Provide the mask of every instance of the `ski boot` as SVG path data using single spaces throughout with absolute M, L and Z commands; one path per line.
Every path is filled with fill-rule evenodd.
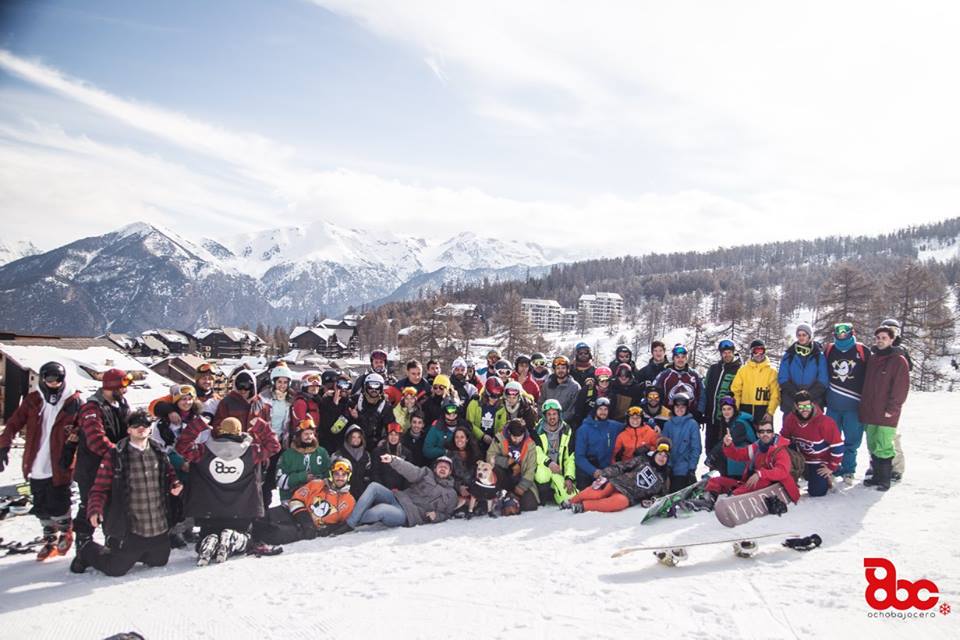
M 661 564 L 672 567 L 687 559 L 688 555 L 685 549 L 681 548 L 673 549 L 657 551 L 653 552 L 655 556 Z
M 744 558 L 749 558 L 756 554 L 758 547 L 757 542 L 750 540 L 744 540 L 733 543 L 734 552 L 737 557 Z
M 582 503 L 576 503 L 572 504 L 572 512 L 575 514 L 579 514 L 584 512 L 584 508 Z
M 219 539 L 219 543 L 213 558 L 213 563 L 223 563 L 229 556 L 238 554 L 245 551 L 249 542 L 249 535 L 241 533 L 231 529 L 224 529 L 220 534 Z
M 207 566 L 213 558 L 219 546 L 220 537 L 216 534 L 210 534 L 205 536 L 198 546 L 198 556 L 196 566 L 200 567 Z
M 84 535 L 78 535 L 77 538 L 76 554 L 69 567 L 70 572 L 78 574 L 83 574 L 88 566 L 82 557 L 82 551 L 85 546 L 91 542 L 92 537 Z
M 71 524 L 67 524 L 65 528 L 60 531 L 57 543 L 58 555 L 63 556 L 67 555 L 73 544 L 74 540 L 74 536 L 73 529 Z
M 37 553 L 36 560 L 41 562 L 48 559 L 57 557 L 60 553 L 57 544 L 57 533 L 55 528 L 51 525 L 46 525 L 43 529 L 43 545 Z

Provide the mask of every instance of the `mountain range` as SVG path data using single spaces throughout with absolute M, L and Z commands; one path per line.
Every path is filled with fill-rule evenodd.
M 584 257 L 529 243 L 480 237 L 468 231 L 441 242 L 411 236 L 346 228 L 322 220 L 307 225 L 281 228 L 217 239 L 205 238 L 190 239 L 156 225 L 138 222 L 101 236 L 84 238 L 43 253 L 30 243 L 5 243 L 0 249 L 0 291 L 8 303 L 0 306 L 0 328 L 10 331 L 70 335 L 92 335 L 108 332 L 137 332 L 157 326 L 191 330 L 212 325 L 290 324 L 314 318 L 341 314 L 349 307 L 413 298 L 437 291 L 442 286 L 462 286 L 483 281 L 520 279 L 545 273 L 553 265 Z

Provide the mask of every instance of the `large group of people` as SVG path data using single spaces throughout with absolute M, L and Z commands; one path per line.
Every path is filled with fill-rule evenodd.
M 0 471 L 8 462 L 12 439 L 22 431 L 25 441 L 22 466 L 44 534 L 38 561 L 76 552 L 69 569 L 80 574 L 91 566 L 108 575 L 123 575 L 136 564 L 166 565 L 171 549 L 193 545 L 199 567 L 240 554 L 273 555 L 295 541 L 346 534 L 362 526 L 411 527 L 462 517 L 519 515 L 549 505 L 574 511 L 619 511 L 705 480 L 705 507 L 719 494 L 749 492 L 779 481 L 796 501 L 804 484 L 809 497 L 823 497 L 842 484 L 853 485 L 858 451 L 865 433 L 872 463 L 863 484 L 885 492 L 904 472 L 897 422 L 909 389 L 910 357 L 899 342 L 899 324 L 889 319 L 875 329 L 872 348 L 860 343 L 851 323 L 838 323 L 826 346 L 815 341 L 810 324 L 800 323 L 793 342 L 774 367 L 761 340 L 750 342 L 744 363 L 733 341 L 722 340 L 705 375 L 690 363 L 686 346 L 652 342 L 649 360 L 640 367 L 629 347 L 619 345 L 610 364 L 596 363 L 589 345 L 580 342 L 568 356 L 520 355 L 511 363 L 492 349 L 481 366 L 459 356 L 443 374 L 439 362 L 410 360 L 393 374 L 385 351 L 372 352 L 369 370 L 354 378 L 338 370 L 294 372 L 283 361 L 271 362 L 266 372 L 238 371 L 224 396 L 214 391 L 215 364 L 203 363 L 193 384 L 178 384 L 144 408 L 131 409 L 124 396 L 131 377 L 117 368 L 102 373 L 102 388 L 85 400 L 72 389 L 63 366 L 53 361 L 40 368 L 38 388 L 27 394 L 0 434 Z M 70 485 L 79 487 L 79 506 L 71 519 Z M 92 538 L 98 526 L 104 531 L 103 545 Z M 777 411 L 783 416 L 779 434 L 774 428 Z

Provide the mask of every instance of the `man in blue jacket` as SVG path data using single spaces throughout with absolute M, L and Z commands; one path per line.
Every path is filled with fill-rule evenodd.
M 819 344 L 813 341 L 813 328 L 807 323 L 801 321 L 796 330 L 796 340 L 786 351 L 781 359 L 778 374 L 781 397 L 781 409 L 785 415 L 791 413 L 794 408 L 793 396 L 800 390 L 806 390 L 810 395 L 812 400 L 821 408 L 825 407 L 826 394 L 829 383 L 827 360 L 822 351 Z
M 597 398 L 594 415 L 585 419 L 577 430 L 575 446 L 576 480 L 578 490 L 588 486 L 601 475 L 602 469 L 610 465 L 612 461 L 615 442 L 617 437 L 624 427 L 623 423 L 608 419 L 611 401 L 607 398 Z
M 862 443 L 864 428 L 859 419 L 859 410 L 866 372 L 866 367 L 871 351 L 856 339 L 852 323 L 842 321 L 834 326 L 834 342 L 826 346 L 825 355 L 828 364 L 829 386 L 826 397 L 827 415 L 834 419 L 843 436 L 844 444 L 844 453 L 842 463 L 834 475 L 843 478 L 846 485 L 853 484 L 857 453 Z

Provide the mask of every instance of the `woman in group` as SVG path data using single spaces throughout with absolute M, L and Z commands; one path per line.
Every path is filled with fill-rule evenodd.
M 453 477 L 458 496 L 462 498 L 469 498 L 469 488 L 473 481 L 476 470 L 476 462 L 481 459 L 479 449 L 470 429 L 459 425 L 455 430 L 451 439 L 447 446 L 447 456 L 453 461 Z

